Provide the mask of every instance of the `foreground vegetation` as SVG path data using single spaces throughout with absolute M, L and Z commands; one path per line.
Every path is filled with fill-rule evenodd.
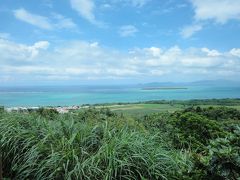
M 137 117 L 130 116 L 112 111 L 108 108 L 89 108 L 82 111 L 78 111 L 65 114 L 59 114 L 53 110 L 49 110 L 41 109 L 36 112 L 20 113 L 15 112 L 7 113 L 0 109 L 0 138 L 1 148 L 3 177 L 11 179 L 217 179 L 231 179 L 236 180 L 240 178 L 240 111 L 236 109 L 227 107 L 198 107 L 192 106 L 172 112 L 160 111 L 157 113 L 152 113 Z

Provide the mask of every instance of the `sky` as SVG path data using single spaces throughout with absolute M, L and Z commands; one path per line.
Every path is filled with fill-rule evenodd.
M 184 82 L 204 80 L 239 80 L 240 74 L 240 0 L 107 0 L 1 0 L 0 5 L 0 85 L 26 85 L 81 84 L 107 84 L 161 82 Z

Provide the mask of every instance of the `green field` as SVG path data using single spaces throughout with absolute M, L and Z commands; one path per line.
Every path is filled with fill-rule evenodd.
M 184 107 L 183 105 L 179 105 L 161 104 L 129 104 L 127 105 L 116 105 L 106 106 L 104 107 L 110 108 L 113 112 L 126 114 L 127 115 L 138 116 L 142 116 L 148 114 L 162 112 L 175 112 L 173 111 L 184 109 Z
M 118 113 L 132 116 L 136 117 L 140 117 L 146 115 L 154 113 L 165 112 L 174 112 L 176 111 L 185 109 L 194 106 L 192 105 L 176 104 L 167 103 L 163 104 L 156 104 L 140 103 L 136 103 L 138 104 L 131 103 L 133 104 L 129 104 L 117 105 L 118 104 L 112 105 L 106 105 L 102 106 L 100 105 L 95 107 L 100 108 L 104 107 L 108 108 L 114 112 Z M 225 107 L 234 108 L 240 110 L 240 105 L 219 105 L 212 104 L 208 105 L 198 105 L 198 106 L 203 108 L 214 107 Z

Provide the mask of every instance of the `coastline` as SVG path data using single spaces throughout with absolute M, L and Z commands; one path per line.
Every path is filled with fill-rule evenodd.
M 94 107 L 119 107 L 128 105 L 149 104 L 158 104 L 179 105 L 193 106 L 202 105 L 208 105 L 229 106 L 240 106 L 240 98 L 222 98 L 218 99 L 214 98 L 215 99 L 201 99 L 181 100 L 156 100 L 144 101 L 128 102 L 122 103 L 124 102 L 106 103 L 86 104 L 79 105 L 65 106 L 35 106 L 29 107 L 25 106 L 13 107 L 6 107 L 2 106 L 6 112 L 22 112 L 35 111 L 41 108 L 48 109 L 53 109 L 57 111 L 59 113 L 67 113 L 71 111 L 85 109 L 85 108 Z

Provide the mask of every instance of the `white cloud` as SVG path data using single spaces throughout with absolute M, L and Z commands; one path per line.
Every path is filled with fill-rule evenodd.
M 49 46 L 49 42 L 47 41 L 38 41 L 40 42 L 36 42 L 33 46 L 28 47 L 28 48 L 31 53 L 31 59 L 38 55 L 40 50 L 43 50 L 41 49 L 46 50 Z
M 51 24 L 48 19 L 47 17 L 46 19 L 46 17 L 34 14 L 31 13 L 22 8 L 20 9 L 18 9 L 14 11 L 14 14 L 16 18 L 20 20 L 28 23 L 41 28 L 44 29 L 48 29 L 48 30 L 53 28 Z
M 55 24 L 54 23 L 54 27 L 61 29 L 65 28 L 67 29 L 76 28 L 77 26 L 72 20 L 72 19 L 64 17 L 63 15 L 55 13 L 53 13 L 53 18 L 57 20 Z
M 217 22 L 218 23 L 224 24 L 225 23 L 229 20 L 234 19 L 240 20 L 240 0 L 189 0 L 192 2 L 195 12 L 195 19 L 198 20 L 213 20 Z
M 164 51 L 160 51 L 156 57 L 156 54 L 148 55 L 150 54 L 146 53 L 143 51 L 145 53 L 142 55 L 144 58 L 144 54 L 147 55 L 146 57 L 145 55 L 145 64 L 148 66 L 154 67 L 163 66 L 168 66 L 173 64 L 179 60 L 179 59 L 182 55 L 182 51 L 178 46 L 174 46 Z M 157 49 L 155 46 L 155 50 Z M 141 48 L 140 51 L 142 51 Z M 146 51 L 146 48 L 145 49 Z
M 202 56 L 204 57 L 199 56 L 195 56 L 191 55 L 193 56 L 186 56 L 181 58 L 181 62 L 182 66 L 189 67 L 188 70 L 192 71 L 192 73 L 195 73 L 193 72 L 195 69 L 193 68 L 199 68 L 197 69 L 206 68 L 214 68 L 216 66 L 222 65 L 220 64 L 223 63 L 222 58 L 221 60 L 208 57 Z
M 8 40 L 0 39 L 0 58 L 3 62 L 4 61 L 12 63 L 11 61 L 21 61 L 19 62 L 25 61 L 29 61 L 36 57 L 39 53 L 41 50 L 45 50 L 48 48 L 49 44 L 49 42 L 45 41 L 41 41 L 37 42 L 31 46 L 26 45 L 22 44 L 15 43 Z
M 182 29 L 180 33 L 183 38 L 189 38 L 190 37 L 195 33 L 201 30 L 202 30 L 202 25 L 196 24 L 188 26 L 187 26 Z
M 149 48 L 145 48 L 144 50 L 151 55 L 155 57 L 159 57 L 161 55 L 162 51 L 160 48 L 155 47 L 151 47 Z
M 148 0 L 127 0 L 131 2 L 133 6 L 140 7 L 144 6 L 146 4 L 148 4 L 146 3 L 150 1 Z
M 80 79 L 84 80 L 91 79 L 104 79 L 151 78 L 170 76 L 201 77 L 202 80 L 206 76 L 221 78 L 228 76 L 236 76 L 240 75 L 240 58 L 239 49 L 233 49 L 227 52 L 221 52 L 214 49 L 202 48 L 196 48 L 182 49 L 177 46 L 163 49 L 159 47 L 139 48 L 132 49 L 128 52 L 121 52 L 103 47 L 97 42 L 74 41 L 68 42 L 64 42 L 52 48 L 48 48 L 50 42 L 44 41 L 40 41 L 31 45 L 21 44 L 0 38 L 0 78 L 13 81 L 15 77 L 34 80 L 38 79 L 45 80 L 51 80 L 56 79 L 61 80 L 73 80 Z
M 94 42 L 89 45 L 92 47 L 98 47 L 99 45 L 99 43 L 98 42 Z
M 101 74 L 101 70 L 97 68 L 81 67 L 77 67 L 79 68 L 66 68 L 65 73 L 69 75 L 80 75 L 89 74 L 87 73 L 91 72 L 91 75 L 96 75 Z
M 71 28 L 75 28 L 78 26 L 69 18 L 67 18 L 59 14 L 55 13 L 52 14 L 52 19 L 44 16 L 42 16 L 28 12 L 28 11 L 22 8 L 14 10 L 14 16 L 18 19 L 25 22 L 43 29 L 50 30 L 66 28 L 67 29 Z
M 115 2 L 123 3 L 126 4 L 136 7 L 141 7 L 145 5 L 150 1 L 152 0 L 115 0 Z
M 217 23 L 221 24 L 225 24 L 226 23 L 230 20 L 240 20 L 240 0 L 188 0 L 192 3 L 194 10 L 195 16 L 194 14 L 195 23 L 194 25 L 190 25 L 183 28 L 180 33 L 183 38 L 188 38 L 192 36 L 195 33 L 203 29 L 202 23 L 208 20 L 212 20 Z
M 38 41 L 40 42 L 36 42 L 32 47 L 32 48 L 37 49 L 47 49 L 49 46 L 49 42 L 47 41 Z
M 161 76 L 168 73 L 168 71 L 161 70 L 155 69 L 154 70 L 150 70 L 150 74 L 154 76 Z
M 119 32 L 119 33 L 122 37 L 126 37 L 135 35 L 138 31 L 138 30 L 135 26 L 131 25 L 127 25 L 120 27 Z
M 235 56 L 240 57 L 240 49 L 236 48 L 232 48 L 234 49 L 231 49 L 230 54 Z
M 202 52 L 206 53 L 208 56 L 213 56 L 211 57 L 219 56 L 222 54 L 220 53 L 216 50 L 210 50 L 207 48 L 202 48 L 202 50 L 201 48 Z
M 90 22 L 94 24 L 98 24 L 98 22 L 97 22 L 94 14 L 95 4 L 93 0 L 70 0 L 71 6 L 72 8 L 78 12 L 80 16 L 81 16 Z

